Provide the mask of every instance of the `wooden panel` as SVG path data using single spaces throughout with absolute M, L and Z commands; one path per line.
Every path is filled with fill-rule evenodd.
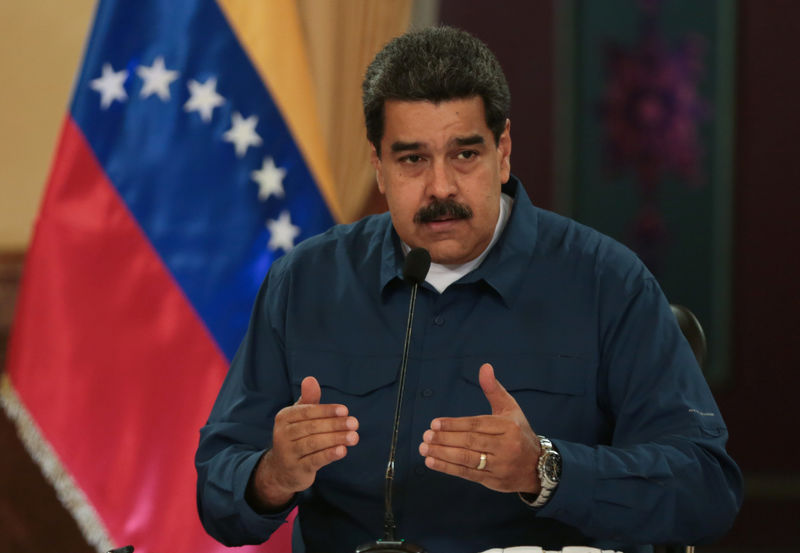
M 80 553 L 93 551 L 81 534 L 72 517 L 60 503 L 52 486 L 45 479 L 30 457 L 17 436 L 16 429 L 4 412 L 0 410 L 0 498 L 0 551 L 14 551 L 20 553 L 31 553 L 45 551 L 72 551 Z M 22 252 L 0 252 L 0 367 L 4 367 L 6 350 L 22 268 L 24 256 Z
M 13 317 L 14 309 L 24 256 L 23 252 L 0 252 L 0 368 L 5 367 L 5 357 L 6 345 Z

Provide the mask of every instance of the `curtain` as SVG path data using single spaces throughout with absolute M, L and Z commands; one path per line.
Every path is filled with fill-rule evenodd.
M 299 0 L 299 10 L 308 46 L 312 76 L 317 94 L 317 105 L 333 174 L 334 189 L 343 213 L 343 222 L 353 221 L 361 215 L 375 185 L 374 172 L 369 162 L 370 148 L 366 140 L 361 97 L 361 82 L 367 65 L 384 44 L 407 29 L 411 15 L 412 0 L 349 0 L 333 1 Z

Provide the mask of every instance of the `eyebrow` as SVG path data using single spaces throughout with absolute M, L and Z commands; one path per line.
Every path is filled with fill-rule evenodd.
M 402 142 L 398 141 L 391 144 L 391 152 L 399 152 L 411 150 L 418 150 L 421 146 L 421 142 Z
M 458 146 L 468 146 L 486 143 L 482 135 L 476 134 L 465 137 L 457 137 L 452 141 Z M 421 149 L 422 145 L 422 142 L 406 142 L 398 141 L 391 144 L 391 152 L 401 152 Z
M 479 144 L 484 144 L 484 140 L 483 136 L 477 134 L 472 136 L 464 137 L 459 137 L 455 139 L 455 143 L 459 146 L 467 146 Z

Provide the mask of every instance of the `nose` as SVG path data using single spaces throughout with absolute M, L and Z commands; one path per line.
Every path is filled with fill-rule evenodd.
M 440 199 L 444 199 L 454 197 L 457 191 L 455 176 L 444 160 L 439 159 L 434 161 L 428 175 L 427 184 L 427 192 L 429 197 Z

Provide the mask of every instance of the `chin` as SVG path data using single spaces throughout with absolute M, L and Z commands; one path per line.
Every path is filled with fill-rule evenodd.
M 463 239 L 449 237 L 445 239 L 433 240 L 418 240 L 415 247 L 421 247 L 427 249 L 431 256 L 432 262 L 445 265 L 453 265 L 465 263 L 477 257 L 483 250 L 483 248 L 468 248 Z
M 444 265 L 453 265 L 465 263 L 469 260 L 464 252 L 438 251 L 434 248 L 430 248 L 429 250 L 432 262 Z

